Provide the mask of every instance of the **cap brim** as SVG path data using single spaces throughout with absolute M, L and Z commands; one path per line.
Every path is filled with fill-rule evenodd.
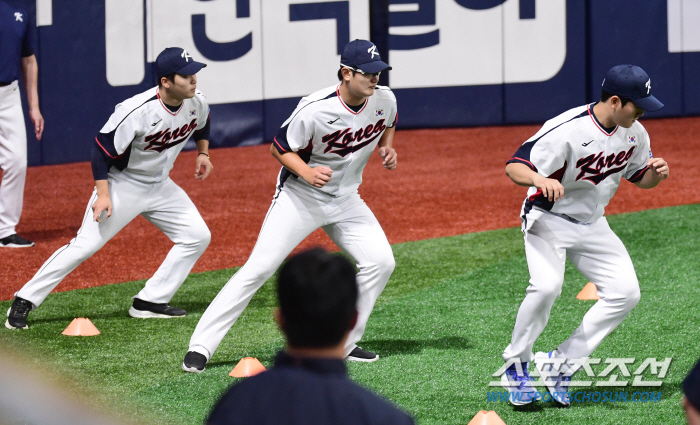
M 648 97 L 637 99 L 632 99 L 632 102 L 637 106 L 645 111 L 652 112 L 656 111 L 664 107 L 664 104 L 662 103 L 652 95 L 649 95 Z
M 357 67 L 364 72 L 369 73 L 376 73 L 392 69 L 392 67 L 382 61 L 377 60 L 377 61 L 370 62 L 365 64 L 358 65 Z
M 193 62 L 178 70 L 177 73 L 181 75 L 193 75 L 200 71 L 203 68 L 207 66 L 206 64 L 198 62 L 193 61 Z

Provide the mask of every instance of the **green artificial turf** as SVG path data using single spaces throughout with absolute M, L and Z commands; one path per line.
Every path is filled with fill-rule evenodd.
M 466 424 L 480 410 L 495 410 L 508 425 L 549 423 L 590 424 L 682 423 L 683 415 L 679 402 L 681 380 L 699 357 L 700 323 L 696 300 L 700 299 L 700 277 L 695 254 L 700 251 L 700 204 L 612 216 L 609 223 L 627 246 L 641 282 L 642 300 L 628 317 L 591 356 L 601 358 L 635 358 L 631 373 L 648 357 L 674 359 L 661 388 L 591 388 L 587 391 L 645 391 L 663 394 L 658 402 L 575 402 L 570 409 L 559 409 L 551 402 L 516 408 L 504 402 L 487 401 L 487 392 L 501 390 L 487 386 L 493 374 L 503 363 L 500 356 L 510 339 L 513 323 L 529 279 L 520 229 L 508 229 L 393 245 L 397 266 L 370 319 L 362 347 L 380 353 L 380 362 L 348 365 L 351 378 L 390 399 L 415 416 L 419 424 Z M 127 315 L 131 297 L 143 286 L 143 281 L 51 294 L 40 308 L 29 315 L 29 331 L 0 330 L 0 345 L 51 369 L 93 397 L 95 405 L 108 404 L 125 419 L 141 419 L 151 423 L 200 424 L 219 395 L 236 380 L 227 375 L 241 357 L 254 356 L 267 365 L 284 343 L 271 317 L 275 304 L 273 282 L 265 284 L 219 347 L 203 374 L 186 374 L 179 368 L 193 330 L 207 305 L 235 270 L 225 270 L 191 275 L 170 303 L 188 310 L 187 318 L 163 320 L 134 320 Z M 562 296 L 554 303 L 549 324 L 535 345 L 535 351 L 550 351 L 568 337 L 594 302 L 574 299 L 587 280 L 568 263 Z M 95 337 L 65 337 L 60 334 L 74 317 L 89 317 L 102 334 Z M 0 311 L 6 311 L 10 302 L 1 302 Z M 655 379 L 647 369 L 645 380 Z

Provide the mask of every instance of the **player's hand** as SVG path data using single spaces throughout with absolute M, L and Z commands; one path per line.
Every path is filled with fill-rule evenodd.
M 564 197 L 564 188 L 562 184 L 557 180 L 543 177 L 538 175 L 538 177 L 533 178 L 534 186 L 542 191 L 542 195 L 550 201 L 556 202 Z
M 647 161 L 647 165 L 649 166 L 652 173 L 652 176 L 655 181 L 659 181 L 668 178 L 669 174 L 669 168 L 667 162 L 662 158 L 649 158 Z
M 100 216 L 103 211 L 107 211 L 105 218 L 109 218 L 112 214 L 112 205 L 111 200 L 109 196 L 99 196 L 98 194 L 97 200 L 93 203 L 92 207 L 93 213 L 93 221 L 101 222 Z
M 31 120 L 34 125 L 35 135 L 37 140 L 41 140 L 43 132 L 44 126 L 44 120 L 39 108 L 30 108 L 29 115 Z
M 209 157 L 202 155 L 198 155 L 196 161 L 196 167 L 194 177 L 202 180 L 206 179 L 213 169 L 213 166 L 210 161 Z
M 383 160 L 383 166 L 387 169 L 392 170 L 396 168 L 397 164 L 397 154 L 395 149 L 387 147 L 380 147 L 378 150 L 379 155 Z
M 332 170 L 328 167 L 323 166 L 319 167 L 310 168 L 310 171 L 303 177 L 306 182 L 315 187 L 320 188 L 326 185 L 330 181 L 332 174 Z

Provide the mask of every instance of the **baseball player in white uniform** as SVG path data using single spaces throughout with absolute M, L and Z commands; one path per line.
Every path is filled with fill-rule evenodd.
M 346 359 L 367 362 L 378 360 L 378 355 L 357 346 L 374 305 L 392 273 L 395 265 L 392 250 L 378 221 L 358 193 L 364 167 L 377 145 L 385 168 L 392 170 L 396 167 L 397 156 L 392 144 L 397 117 L 396 100 L 389 88 L 377 85 L 380 72 L 392 69 L 383 62 L 373 43 L 365 40 L 353 40 L 344 49 L 338 74 L 339 84 L 318 91 L 302 99 L 292 114 L 283 124 L 271 146 L 271 153 L 283 166 L 279 174 L 276 192 L 251 255 L 243 267 L 233 276 L 208 307 L 194 331 L 182 367 L 187 372 L 201 372 L 231 327 L 242 313 L 254 294 L 277 269 L 292 250 L 313 231 L 321 227 L 342 250 L 353 257 L 359 270 L 357 281 L 359 290 L 357 324 L 350 334 L 345 349 Z
M 196 73 L 207 65 L 193 60 L 185 50 L 180 48 L 167 48 L 157 56 L 156 69 L 159 85 L 118 104 L 115 111 L 96 137 L 93 146 L 92 165 L 96 188 L 88 203 L 81 226 L 76 237 L 50 257 L 31 280 L 19 290 L 9 311 L 6 326 L 11 329 L 26 329 L 29 310 L 38 307 L 64 277 L 97 251 L 125 226 L 140 214 L 166 234 L 175 244 L 155 274 L 135 297 L 129 315 L 138 318 L 163 318 L 186 316 L 186 310 L 169 306 L 168 303 L 210 242 L 210 232 L 195 206 L 183 190 L 168 177 L 177 156 L 189 138 L 193 135 L 199 152 L 196 160 L 195 179 L 205 179 L 213 168 L 208 156 L 209 120 L 209 108 L 206 98 L 196 88 Z
M 648 132 L 637 120 L 646 111 L 655 111 L 664 106 L 651 93 L 651 81 L 647 74 L 638 66 L 620 65 L 609 70 L 603 83 L 601 101 L 574 108 L 546 122 L 538 132 L 521 146 L 506 167 L 506 173 L 516 184 L 530 187 L 521 214 L 526 253 L 531 279 L 517 316 L 510 344 L 504 350 L 503 359 L 511 364 L 501 378 L 504 387 L 511 392 L 511 403 L 518 405 L 532 402 L 536 392 L 527 370 L 527 362 L 533 361 L 545 378 L 545 384 L 553 399 L 563 406 L 571 404 L 567 392 L 571 376 L 581 364 L 573 361 L 588 356 L 621 322 L 640 300 L 640 289 L 632 262 L 623 244 L 610 228 L 603 211 L 617 189 L 623 177 L 643 189 L 653 188 L 669 176 L 669 167 L 664 159 L 652 157 Z M 561 293 L 567 256 L 585 277 L 596 284 L 600 299 L 587 313 L 578 329 L 554 351 L 533 353 L 533 345 L 547 323 L 553 303 Z

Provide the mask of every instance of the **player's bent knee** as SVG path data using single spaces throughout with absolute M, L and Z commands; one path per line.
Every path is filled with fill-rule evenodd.
M 638 284 L 637 284 L 625 293 L 625 304 L 627 309 L 631 310 L 637 305 L 641 298 L 641 293 Z
M 530 281 L 530 285 L 527 287 L 526 293 L 536 295 L 544 299 L 556 299 L 561 295 L 563 282 L 553 281 L 542 281 L 536 282 Z
M 395 260 L 392 252 L 390 252 L 377 259 L 376 264 L 375 262 L 377 268 L 382 274 L 386 274 L 391 275 L 395 268 Z
M 210 243 L 211 241 L 211 233 L 208 227 L 204 226 L 204 227 L 198 234 L 200 238 L 199 239 L 199 243 L 202 247 L 202 249 L 206 249 Z
M 6 173 L 9 175 L 25 175 L 27 170 L 27 159 L 23 158 L 10 156 L 11 157 L 6 158 L 3 165 L 4 171 Z

